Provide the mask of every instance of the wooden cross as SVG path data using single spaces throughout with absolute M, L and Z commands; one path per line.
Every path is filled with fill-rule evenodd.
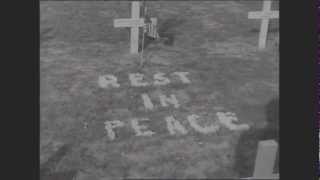
M 261 11 L 249 12 L 248 17 L 250 19 L 262 19 L 262 22 L 260 27 L 259 42 L 259 49 L 261 49 L 265 48 L 266 44 L 267 35 L 269 22 L 270 19 L 274 19 L 279 18 L 279 11 L 271 11 L 271 5 L 272 1 L 270 0 L 264 0 L 263 5 L 263 10 Z
M 117 19 L 114 20 L 114 27 L 129 27 L 131 28 L 130 37 L 130 53 L 134 54 L 138 53 L 139 41 L 139 29 L 140 27 L 144 27 L 146 25 L 145 20 L 144 18 L 140 18 L 140 2 L 138 1 L 133 1 L 132 4 L 131 14 L 131 18 Z M 150 27 L 154 27 L 155 26 L 157 21 L 156 18 L 151 18 L 152 26 Z
M 142 18 L 140 18 L 140 4 L 138 1 L 134 1 L 132 2 L 131 15 L 131 19 L 115 19 L 114 22 L 114 27 L 129 27 L 131 28 L 130 37 L 130 53 L 138 53 L 139 39 L 139 27 L 143 27 L 144 25 L 144 19 Z
M 268 140 L 264 141 L 260 141 L 258 145 L 258 149 L 257 153 L 253 175 L 253 177 L 245 178 L 242 179 L 271 179 L 269 180 L 275 179 L 279 179 L 279 174 L 274 174 L 273 171 L 275 164 L 276 157 L 278 148 L 278 143 L 273 140 Z

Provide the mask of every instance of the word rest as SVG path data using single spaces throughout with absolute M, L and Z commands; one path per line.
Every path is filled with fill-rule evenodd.
M 187 116 L 187 120 L 192 129 L 199 133 L 204 134 L 216 133 L 222 126 L 232 131 L 247 130 L 249 129 L 249 125 L 245 124 L 235 124 L 238 120 L 234 113 L 228 112 L 216 112 L 217 121 L 213 122 L 211 126 L 202 126 L 198 123 L 200 116 L 194 114 Z M 136 136 L 151 136 L 157 134 L 148 128 L 143 122 L 151 120 L 147 118 L 133 118 L 128 121 L 130 125 L 134 131 Z M 188 132 L 184 125 L 183 125 L 172 116 L 166 116 L 164 119 L 166 123 L 167 129 L 170 135 L 180 135 L 178 134 L 184 135 L 188 133 Z M 117 128 L 126 127 L 124 122 L 117 120 L 112 121 L 107 121 L 104 123 L 107 134 L 110 140 L 114 140 L 116 136 L 114 129 Z
M 186 76 L 190 73 L 186 72 L 174 72 L 169 75 L 166 76 L 166 74 L 161 72 L 153 74 L 153 82 L 148 82 L 144 79 L 144 75 L 139 73 L 129 73 L 128 77 L 132 86 L 135 87 L 144 87 L 153 85 L 156 86 L 166 85 L 170 83 L 171 82 L 169 78 L 168 77 L 174 78 L 174 77 L 179 79 L 183 84 L 189 84 L 191 83 L 190 79 Z M 111 74 L 107 74 L 107 75 L 100 76 L 98 82 L 100 87 L 105 88 L 119 88 L 120 86 L 117 77 Z

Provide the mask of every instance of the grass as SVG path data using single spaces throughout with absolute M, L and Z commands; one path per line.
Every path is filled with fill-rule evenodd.
M 243 170 L 237 169 L 236 162 L 241 153 L 250 149 L 254 152 L 254 143 L 237 153 L 237 148 L 241 142 L 242 133 L 225 130 L 219 134 L 202 135 L 190 130 L 188 135 L 176 137 L 170 136 L 165 127 L 163 117 L 173 114 L 183 123 L 186 116 L 192 113 L 199 114 L 209 120 L 214 118 L 214 112 L 220 109 L 236 113 L 241 123 L 247 123 L 258 133 L 267 121 L 265 110 L 270 100 L 278 96 L 278 79 L 279 69 L 277 21 L 272 21 L 266 50 L 257 51 L 259 21 L 246 19 L 248 11 L 261 10 L 262 4 L 258 1 L 169 1 L 147 2 L 151 16 L 158 18 L 160 32 L 175 37 L 172 46 L 161 43 L 150 43 L 144 51 L 147 60 L 143 69 L 139 68 L 139 58 L 129 54 L 129 31 L 124 28 L 113 28 L 113 19 L 129 17 L 129 2 L 123 1 L 83 1 L 79 2 L 67 1 L 48 1 L 41 3 L 40 11 L 41 15 L 40 36 L 41 43 L 40 54 L 40 91 L 41 119 L 40 158 L 42 164 L 46 164 L 57 150 L 65 144 L 71 144 L 71 149 L 55 165 L 51 173 L 77 171 L 77 179 L 114 179 L 126 177 L 183 178 L 226 178 L 242 176 Z M 172 85 L 162 88 L 153 87 L 141 89 L 131 88 L 126 80 L 129 72 L 142 72 L 149 78 L 158 71 L 166 73 L 177 71 L 190 72 L 192 85 Z M 156 130 L 158 134 L 147 138 L 135 137 L 133 132 L 128 127 L 122 130 L 115 141 L 110 142 L 104 129 L 104 121 L 117 118 L 125 122 L 129 117 L 145 116 L 151 119 L 150 127 Z M 151 95 L 160 92 L 177 94 L 182 106 L 179 110 L 160 109 L 147 113 L 141 110 L 142 106 L 139 96 L 143 91 Z M 99 88 L 97 81 L 99 76 L 104 74 L 115 74 L 123 83 L 120 89 L 108 90 Z M 249 141 L 256 141 L 260 138 L 254 134 L 245 139 Z M 254 153 L 248 153 L 248 165 L 254 157 Z M 274 133 L 270 134 L 272 138 L 278 136 Z

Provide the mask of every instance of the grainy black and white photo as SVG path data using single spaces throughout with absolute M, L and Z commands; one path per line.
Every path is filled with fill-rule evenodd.
M 40 176 L 41 180 L 111 180 L 134 179 L 220 179 L 224 178 L 245 179 L 279 179 L 279 125 L 279 1 L 271 0 L 245 0 L 177 1 L 165 0 L 154 1 L 40 1 Z

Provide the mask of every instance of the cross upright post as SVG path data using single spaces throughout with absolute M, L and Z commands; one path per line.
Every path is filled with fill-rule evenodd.
M 264 0 L 263 5 L 263 10 L 261 11 L 249 12 L 248 17 L 250 19 L 262 19 L 261 26 L 260 25 L 259 43 L 259 49 L 264 49 L 266 45 L 267 34 L 268 32 L 268 27 L 270 19 L 275 19 L 279 18 L 279 11 L 271 11 L 272 0 Z
M 132 53 L 137 53 L 138 51 L 139 35 L 139 26 L 135 27 L 132 27 L 131 30 L 130 51 Z M 134 19 L 139 19 L 140 17 L 140 3 L 136 1 L 134 2 L 132 2 L 131 17 Z M 144 25 L 143 23 L 142 27 Z

